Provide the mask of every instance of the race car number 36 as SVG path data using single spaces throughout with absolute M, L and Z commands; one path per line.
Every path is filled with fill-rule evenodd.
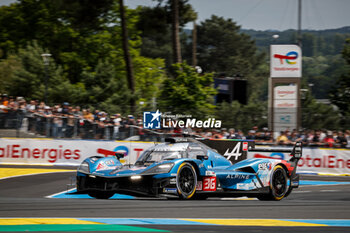
M 205 177 L 203 180 L 203 191 L 216 191 L 216 177 Z

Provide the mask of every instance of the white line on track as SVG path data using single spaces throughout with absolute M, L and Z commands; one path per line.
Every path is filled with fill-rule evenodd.
M 57 193 L 47 196 L 44 197 L 47 198 L 54 198 L 52 197 L 58 195 L 68 192 L 72 191 L 77 188 L 73 188 L 71 189 L 70 189 Z
M 257 198 L 253 198 L 243 197 L 239 197 L 237 198 L 220 198 L 220 200 L 227 200 L 225 201 L 232 200 L 237 200 L 235 201 L 240 200 L 259 200 Z
M 320 190 L 320 192 L 336 192 L 341 190 Z
M 311 191 L 292 191 L 292 193 L 309 193 L 313 191 Z

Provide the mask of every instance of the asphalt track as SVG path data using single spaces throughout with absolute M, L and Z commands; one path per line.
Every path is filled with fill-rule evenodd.
M 59 221 L 59 225 L 50 225 L 50 222 L 45 225 L 26 225 L 26 230 L 18 225 L 11 225 L 1 230 L 0 225 L 0 231 L 45 231 L 49 232 L 66 231 L 80 232 L 84 231 L 123 232 L 135 231 L 140 232 L 162 231 L 179 232 L 285 232 L 350 232 L 349 222 L 350 216 L 350 184 L 320 185 L 305 185 L 296 190 L 287 198 L 279 202 L 261 201 L 249 199 L 229 199 L 211 198 L 207 200 L 188 201 L 144 198 L 117 200 L 103 200 L 72 198 L 48 198 L 46 197 L 69 189 L 70 178 L 74 176 L 74 172 L 61 172 L 57 173 L 40 174 L 14 177 L 0 180 L 0 224 L 12 221 L 24 222 L 31 220 L 37 224 L 41 218 L 49 218 L 44 221 Z M 99 221 L 94 218 L 118 220 L 124 223 L 120 225 L 90 225 L 96 228 L 89 228 L 85 225 L 75 225 L 75 221 Z M 350 177 L 320 176 L 301 176 L 305 180 L 313 180 L 350 182 Z M 204 224 L 172 224 L 173 219 L 193 219 L 199 223 L 203 218 Z M 331 220 L 338 220 L 333 222 L 346 222 L 344 226 L 340 224 L 332 224 Z M 208 223 L 209 219 L 217 219 L 214 225 Z M 6 167 L 14 167 L 23 168 L 20 166 L 3 166 L 0 169 Z M 154 219 L 154 223 L 150 223 L 149 218 Z M 298 225 L 298 218 L 303 224 Z M 73 169 L 66 166 L 64 169 Z M 218 219 L 223 219 L 220 224 Z M 78 226 L 84 226 L 84 229 Z

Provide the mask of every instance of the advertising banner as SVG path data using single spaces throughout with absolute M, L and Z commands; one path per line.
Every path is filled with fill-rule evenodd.
M 274 87 L 273 108 L 274 106 L 273 115 L 274 131 L 279 132 L 288 129 L 292 130 L 297 128 L 297 117 L 298 113 L 297 109 L 298 105 L 297 96 L 297 85 L 283 85 Z
M 350 174 L 350 149 L 339 149 L 317 148 L 303 148 L 303 155 L 301 159 L 298 164 L 297 173 L 312 173 L 335 174 Z M 274 153 L 260 152 L 248 152 L 248 158 L 272 158 L 288 160 L 290 159 L 290 155 L 286 153 L 280 153 L 272 152 Z
M 271 51 L 270 60 L 270 77 L 275 78 L 288 78 L 293 77 L 300 78 L 302 75 L 302 59 L 301 61 L 302 56 L 300 47 L 296 45 L 271 45 L 270 53 Z
M 144 150 L 154 145 L 154 142 L 140 142 L 118 141 L 104 141 L 82 140 L 75 140 L 25 139 L 0 139 L 0 164 L 29 164 L 52 165 L 79 165 L 85 158 L 93 156 L 111 156 L 115 154 L 115 152 L 123 152 L 127 155 L 120 162 L 127 164 L 134 163 Z
M 274 99 L 277 100 L 296 100 L 297 98 L 297 86 L 295 85 L 289 85 L 287 86 L 276 86 L 274 89 Z

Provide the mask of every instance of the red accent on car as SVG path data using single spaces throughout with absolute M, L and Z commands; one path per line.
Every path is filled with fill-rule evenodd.
M 216 191 L 216 177 L 204 177 L 203 182 L 203 188 L 202 186 L 203 191 Z

